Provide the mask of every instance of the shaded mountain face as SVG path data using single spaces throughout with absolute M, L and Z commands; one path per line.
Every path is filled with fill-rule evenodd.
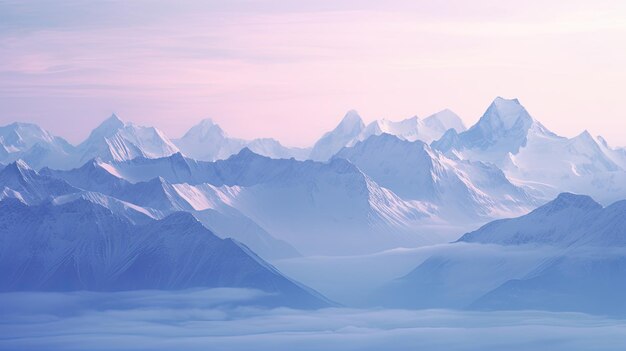
M 498 97 L 492 103 L 484 114 L 477 123 L 468 130 L 460 134 L 460 147 L 470 149 L 480 149 L 484 150 L 495 149 L 503 153 L 517 153 L 527 142 L 526 137 L 530 129 L 535 125 L 541 130 L 540 126 L 533 119 L 517 99 L 508 100 Z
M 36 171 L 32 169 L 21 159 L 4 167 L 0 172 L 0 199 L 9 198 L 14 198 L 27 204 L 36 204 L 60 195 L 79 192 L 79 190 L 71 186 L 67 183 L 61 180 L 53 178 L 49 176 L 40 174 Z
M 347 159 L 380 185 L 391 190 L 403 198 L 428 202 L 438 207 L 439 211 L 444 218 L 460 220 L 464 218 L 495 218 L 525 213 L 534 207 L 536 201 L 521 188 L 512 184 L 497 167 L 480 162 L 465 161 L 449 158 L 420 141 L 410 142 L 388 134 L 373 136 L 353 146 L 342 149 L 335 157 Z
M 329 305 L 328 301 L 313 291 L 287 278 L 244 246 L 230 239 L 220 239 L 203 226 L 190 214 L 176 213 L 158 221 L 153 220 L 141 225 L 135 224 L 90 201 L 80 200 L 57 204 L 48 203 L 36 206 L 28 206 L 14 199 L 0 201 L 0 265 L 6 274 L 0 285 L 1 291 L 68 291 L 79 290 L 112 291 L 148 289 L 176 290 L 197 287 L 234 287 L 258 289 L 277 296 L 274 302 L 281 305 L 302 308 L 317 308 Z
M 258 154 L 274 158 L 294 158 L 302 160 L 308 157 L 309 149 L 303 148 L 292 148 L 284 146 L 274 139 L 268 138 L 260 138 L 249 141 L 230 137 L 219 126 L 209 119 L 205 119 L 198 124 L 194 126 L 182 137 L 174 141 L 184 155 L 197 160 L 206 161 L 213 161 L 227 158 L 239 152 L 246 147 Z
M 379 298 L 396 307 L 429 308 L 468 308 L 497 310 L 538 309 L 560 311 L 572 311 L 619 316 L 626 315 L 621 299 L 626 290 L 626 267 L 624 258 L 626 253 L 626 201 L 621 201 L 604 208 L 589 197 L 565 193 L 545 205 L 522 217 L 494 221 L 473 232 L 466 234 L 457 242 L 450 245 L 440 252 L 432 256 L 406 275 L 392 282 L 380 291 Z
M 249 218 L 223 200 L 221 190 L 207 184 L 197 186 L 186 184 L 171 184 L 161 177 L 154 178 L 145 182 L 131 183 L 110 173 L 107 169 L 108 165 L 100 161 L 92 161 L 80 168 L 68 171 L 59 171 L 47 169 L 41 170 L 44 174 L 61 179 L 88 193 L 79 196 L 102 205 L 134 221 L 137 211 L 158 219 L 177 211 L 183 211 L 191 213 L 209 229 L 222 238 L 233 238 L 244 243 L 264 258 L 272 259 L 297 256 L 298 252 L 290 245 L 274 237 Z

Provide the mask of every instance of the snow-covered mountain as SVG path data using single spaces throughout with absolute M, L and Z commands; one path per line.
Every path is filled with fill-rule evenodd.
M 110 178 L 112 188 L 117 188 L 121 178 L 138 186 L 143 183 L 159 182 L 169 184 L 168 199 L 177 204 L 179 210 L 200 211 L 207 209 L 233 208 L 275 237 L 291 244 L 302 253 L 319 253 L 370 252 L 404 243 L 430 242 L 435 236 L 421 235 L 416 227 L 431 218 L 430 206 L 421 202 L 403 200 L 391 191 L 381 187 L 348 161 L 339 159 L 326 163 L 288 159 L 272 159 L 258 155 L 246 148 L 239 153 L 226 160 L 211 162 L 194 161 L 179 154 L 157 159 L 139 158 L 130 161 L 114 162 L 95 161 L 81 169 L 63 173 L 46 170 L 51 174 L 66 180 L 77 187 L 94 191 L 107 192 L 101 185 L 106 178 Z M 145 194 L 146 199 L 163 203 L 161 192 L 153 189 L 148 191 L 136 189 L 132 191 L 122 190 L 128 194 Z M 156 204 L 118 195 L 111 194 L 128 202 L 159 209 Z
M 622 200 L 604 208 L 588 196 L 563 193 L 554 200 L 521 217 L 494 221 L 473 232 L 466 234 L 457 242 L 449 245 L 433 255 L 406 275 L 392 282 L 381 291 L 387 303 L 396 307 L 439 308 L 520 309 L 537 309 L 561 311 L 575 311 L 625 316 L 626 310 L 620 302 L 626 289 L 626 202 Z
M 182 137 L 174 141 L 185 156 L 198 160 L 207 161 L 213 161 L 221 159 L 225 159 L 238 152 L 245 147 L 247 147 L 256 153 L 274 158 L 289 158 L 293 157 L 300 160 L 305 159 L 308 155 L 310 149 L 285 147 L 276 140 L 269 138 L 260 138 L 249 141 L 230 137 L 215 123 L 210 119 L 206 119 L 194 126 Z
M 115 215 L 125 218 L 133 224 L 144 224 L 148 223 L 152 220 L 164 219 L 169 213 L 164 211 L 156 210 L 151 208 L 138 206 L 134 204 L 97 192 L 87 191 L 79 191 L 79 192 L 58 196 L 51 200 L 52 204 L 57 205 L 61 205 L 76 201 L 88 201 L 105 208 Z
M 111 291 L 145 289 L 158 289 L 173 290 L 197 287 L 234 287 L 258 289 L 275 295 L 274 302 L 281 305 L 302 308 L 315 308 L 329 305 L 328 301 L 314 291 L 287 278 L 244 246 L 230 239 L 219 239 L 188 213 L 176 213 L 158 221 L 151 220 L 146 224 L 134 224 L 93 202 L 79 199 L 58 204 L 48 203 L 36 206 L 28 206 L 14 199 L 0 201 L 0 265 L 4 274 L 0 287 L 1 291 L 63 291 L 84 290 Z
M 385 119 L 377 120 L 367 125 L 363 131 L 357 138 L 358 141 L 362 141 L 372 136 L 384 134 L 390 134 L 407 141 L 421 141 L 429 143 L 442 137 L 447 130 L 452 129 L 458 132 L 464 132 L 466 129 L 461 119 L 455 113 L 448 109 L 446 109 L 428 117 L 422 120 L 416 116 L 400 121 L 390 121 Z M 353 145 L 356 141 L 352 140 L 347 146 Z
M 0 162 L 5 163 L 15 162 L 19 159 L 25 160 L 29 164 L 38 169 L 44 166 L 56 167 L 63 167 L 73 154 L 75 148 L 62 138 L 56 136 L 34 124 L 24 123 L 14 123 L 6 126 L 0 127 Z
M 418 200 L 430 203 L 437 207 L 440 215 L 450 221 L 458 221 L 463 219 L 490 218 L 498 218 L 525 213 L 536 206 L 536 201 L 520 187 L 511 184 L 502 171 L 495 166 L 479 162 L 451 159 L 446 157 L 423 142 L 402 140 L 389 134 L 383 134 L 378 136 L 372 136 L 365 140 L 338 152 L 335 157 L 347 159 L 380 185 L 391 190 L 405 199 Z
M 333 130 L 326 133 L 315 143 L 311 151 L 309 158 L 313 160 L 321 161 L 325 161 L 329 159 L 338 151 L 358 138 L 365 128 L 365 126 L 357 111 L 353 110 L 347 112 L 339 124 Z
M 509 100 L 497 97 L 476 124 L 463 133 L 448 132 L 440 139 L 432 143 L 433 148 L 443 152 L 451 158 L 480 161 L 492 163 L 501 168 L 509 178 L 535 188 L 535 192 L 547 199 L 566 191 L 591 194 L 606 204 L 626 197 L 626 172 L 623 155 L 619 150 L 612 149 L 603 139 L 597 141 L 586 131 L 571 139 L 559 136 L 547 129 L 530 115 L 517 99 Z
M 622 169 L 626 170 L 626 148 L 615 148 L 611 147 L 607 141 L 601 136 L 596 137 L 597 144 L 601 149 L 602 153 L 604 153 L 610 160 L 616 164 Z
M 79 192 L 79 190 L 71 186 L 64 181 L 40 174 L 36 171 L 32 169 L 22 160 L 18 160 L 0 169 L 0 199 L 11 198 L 17 199 L 27 204 L 36 204 L 52 198 L 56 196 Z
M 527 244 L 550 245 L 562 247 L 584 246 L 591 247 L 619 247 L 626 246 L 626 201 L 621 201 L 604 208 L 590 197 L 568 193 L 562 193 L 554 200 L 519 218 L 501 220 L 487 224 L 478 230 L 467 234 L 460 238 L 459 242 L 507 245 L 520 245 Z
M 159 130 L 153 127 L 144 127 L 122 121 L 114 114 L 94 129 L 86 140 L 77 146 L 77 153 L 74 165 L 79 166 L 94 158 L 117 161 L 128 160 L 138 157 L 143 157 L 154 158 L 168 156 L 178 152 L 178 148 Z
M 158 129 L 151 127 L 144 127 L 121 121 L 117 116 L 113 115 L 93 130 L 87 139 L 78 146 L 73 146 L 63 139 L 52 135 L 35 124 L 15 123 L 0 128 L 0 162 L 7 163 L 22 159 L 35 169 L 47 167 L 57 169 L 70 169 L 80 166 L 89 160 L 96 157 L 106 160 L 128 160 L 139 156 L 148 157 L 161 157 L 170 155 L 178 151 L 175 145 Z
M 521 148 L 527 146 L 528 138 L 535 136 L 553 139 L 558 139 L 559 137 L 545 128 L 541 123 L 533 119 L 517 99 L 508 100 L 498 96 L 490 105 L 479 121 L 465 132 L 457 133 L 450 132 L 441 139 L 436 142 L 432 146 L 444 152 L 455 152 L 467 159 L 474 159 L 493 163 L 500 166 L 507 165 L 510 155 L 518 154 Z
M 160 176 L 143 182 L 132 183 L 109 172 L 105 163 L 99 160 L 93 160 L 78 169 L 63 171 L 43 169 L 42 174 L 65 180 L 77 188 L 86 191 L 88 195 L 80 194 L 83 198 L 97 203 L 132 220 L 136 217 L 136 211 L 147 214 L 152 218 L 159 219 L 174 212 L 183 211 L 191 213 L 206 227 L 222 238 L 233 238 L 245 244 L 262 257 L 272 259 L 297 256 L 297 252 L 292 246 L 281 240 L 276 239 L 264 229 L 225 201 L 220 189 L 207 184 L 195 186 L 184 183 L 180 184 L 171 184 Z
M 451 110 L 446 109 L 428 117 L 423 120 L 416 116 L 400 121 L 391 121 L 386 119 L 376 120 L 365 126 L 361 118 L 356 111 L 350 110 L 335 129 L 323 135 L 314 146 L 309 157 L 314 160 L 325 161 L 329 159 L 344 147 L 353 145 L 360 141 L 366 140 L 370 137 L 385 134 L 393 135 L 403 140 L 414 141 L 418 140 L 429 143 L 442 137 L 447 130 L 452 129 L 462 133 L 466 129 L 461 119 Z

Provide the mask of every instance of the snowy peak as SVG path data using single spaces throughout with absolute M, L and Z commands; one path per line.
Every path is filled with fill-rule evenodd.
M 368 125 L 366 127 L 360 134 L 358 138 L 358 141 L 362 141 L 374 135 L 388 134 L 396 136 L 399 138 L 411 141 L 419 140 L 424 124 L 417 116 L 416 116 L 400 121 L 392 121 L 385 119 L 376 120 Z M 356 142 L 354 141 L 346 146 L 350 146 Z
M 204 139 L 223 138 L 227 137 L 227 136 L 220 126 L 211 119 L 207 118 L 202 120 L 196 125 L 189 129 L 181 139 L 188 139 L 192 138 L 198 141 Z
M 500 129 L 509 130 L 515 127 L 522 128 L 529 127 L 533 120 L 526 110 L 521 104 L 518 99 L 505 99 L 501 97 L 497 97 L 491 104 L 479 122 L 488 124 L 493 129 Z
M 244 147 L 248 147 L 260 154 L 274 158 L 287 158 L 306 159 L 309 153 L 309 149 L 292 148 L 281 145 L 278 141 L 270 138 L 260 138 L 249 141 L 230 137 L 215 123 L 210 119 L 205 119 L 193 127 L 182 137 L 174 141 L 177 147 L 187 156 L 197 160 L 206 161 L 213 161 L 225 159 L 238 152 Z
M 30 165 L 37 169 L 46 166 L 58 166 L 66 163 L 74 149 L 68 142 L 61 138 L 54 136 L 49 132 L 34 124 L 26 123 L 14 123 L 6 126 L 0 127 L 0 161 L 5 163 L 12 162 L 18 159 L 23 159 Z
M 161 131 L 156 128 L 139 126 L 132 123 L 126 123 L 120 120 L 116 115 L 112 115 L 93 130 L 87 139 L 79 145 L 74 166 L 80 166 L 85 162 L 93 158 L 99 157 L 107 161 L 113 160 L 118 161 L 129 160 L 141 156 L 151 158 L 156 158 L 171 155 L 179 150 Z
M 433 129 L 444 132 L 450 129 L 454 129 L 459 134 L 467 129 L 465 125 L 459 116 L 455 113 L 449 109 L 445 109 L 424 119 L 424 124 L 430 128 Z
M 569 193 L 561 193 L 557 198 L 550 202 L 538 208 L 537 211 L 544 212 L 554 212 L 572 209 L 577 209 L 586 211 L 590 211 L 597 210 L 603 207 L 589 196 L 585 195 L 580 195 Z
M 113 135 L 121 129 L 125 127 L 125 124 L 117 115 L 113 114 L 106 119 L 91 132 L 87 140 L 105 138 L 109 137 Z
M 584 130 L 583 132 L 572 139 L 573 140 L 589 145 L 596 145 L 596 141 L 593 137 L 589 132 L 588 130 Z
M 331 131 L 324 134 L 314 145 L 309 158 L 318 161 L 324 161 L 328 160 L 343 147 L 358 139 L 359 135 L 366 128 L 361 118 L 355 110 L 349 110 L 340 123 Z
M 356 110 L 349 110 L 345 115 L 341 121 L 334 130 L 334 132 L 346 134 L 351 134 L 356 132 L 360 132 L 365 126 L 362 119 Z
M 51 134 L 37 125 L 28 123 L 19 123 L 17 122 L 0 128 L 0 142 L 9 152 L 24 151 L 38 143 L 52 143 L 56 140 Z
M 625 229 L 626 207 L 617 205 L 604 208 L 588 196 L 569 193 L 562 193 L 554 200 L 521 217 L 492 222 L 473 232 L 464 235 L 459 241 L 507 245 L 544 244 L 565 247 L 576 245 L 622 246 L 626 245 Z
M 549 131 L 538 122 L 533 119 L 517 99 L 505 99 L 498 96 L 490 105 L 477 123 L 466 131 L 458 134 L 458 139 L 449 135 L 443 140 L 433 143 L 433 147 L 449 155 L 453 154 L 464 159 L 474 160 L 492 163 L 504 168 L 512 163 L 511 155 L 516 155 L 521 149 L 527 145 L 529 138 L 537 137 L 541 139 L 557 138 L 559 137 Z
M 447 130 L 452 129 L 462 133 L 466 129 L 460 118 L 450 110 L 446 109 L 428 117 L 424 121 L 415 116 L 398 121 L 383 119 L 376 120 L 364 126 L 362 120 L 355 111 L 349 111 L 339 125 L 333 130 L 325 134 L 315 145 L 310 155 L 310 159 L 321 161 L 327 160 L 344 147 L 350 147 L 375 135 L 389 134 L 408 141 L 421 141 L 430 143 L 440 138 Z

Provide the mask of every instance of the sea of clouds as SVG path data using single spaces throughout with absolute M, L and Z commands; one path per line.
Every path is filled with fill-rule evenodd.
M 196 289 L 176 292 L 144 291 L 104 293 L 84 292 L 60 293 L 0 293 L 0 349 L 5 350 L 405 350 L 409 349 L 442 350 L 626 350 L 626 321 L 574 313 L 556 313 L 533 311 L 501 312 L 478 312 L 443 310 L 403 310 L 332 308 L 315 311 L 304 311 L 280 308 L 270 309 L 255 307 L 254 301 L 264 297 L 264 292 L 244 289 Z

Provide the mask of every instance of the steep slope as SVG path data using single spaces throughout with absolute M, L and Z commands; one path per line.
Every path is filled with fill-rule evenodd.
M 609 145 L 609 143 L 601 136 L 596 137 L 597 144 L 601 149 L 602 152 L 609 157 L 611 161 L 612 161 L 622 169 L 626 170 L 626 148 L 614 148 Z
M 309 156 L 310 159 L 318 161 L 325 161 L 331 158 L 335 153 L 358 137 L 364 129 L 365 126 L 357 111 L 352 110 L 347 112 L 341 122 L 331 131 L 324 134 L 314 145 Z
M 15 200 L 6 200 L 0 203 L 0 267 L 7 274 L 0 284 L 0 290 L 7 291 L 36 290 L 41 291 L 62 291 L 83 290 L 112 291 L 146 289 L 160 289 L 173 290 L 197 287 L 235 287 L 259 289 L 274 295 L 274 303 L 299 308 L 315 308 L 328 306 L 328 302 L 317 293 L 288 279 L 245 247 L 230 239 L 220 239 L 204 227 L 189 214 L 177 213 L 159 221 L 152 221 L 143 225 L 133 225 L 129 221 L 90 201 L 79 200 L 56 205 L 51 204 L 29 207 Z
M 527 244 L 554 245 L 562 247 L 583 246 L 626 246 L 626 217 L 622 217 L 626 212 L 620 212 L 626 209 L 623 202 L 618 202 L 608 207 L 604 208 L 590 197 L 586 196 L 563 193 L 554 200 L 519 218 L 501 220 L 487 224 L 478 230 L 464 235 L 458 241 L 474 243 L 484 243 L 504 245 L 518 245 Z
M 88 138 L 77 147 L 77 153 L 74 165 L 79 166 L 88 161 L 94 158 L 100 158 L 107 161 L 112 160 L 116 161 L 129 160 L 140 156 L 150 158 L 156 158 L 170 155 L 178 152 L 178 148 L 159 130 L 153 127 L 144 127 L 122 121 L 115 115 L 113 115 L 91 132 Z
M 379 184 L 393 191 L 405 199 L 427 201 L 438 207 L 442 217 L 457 220 L 464 218 L 492 218 L 525 213 L 537 203 L 521 188 L 511 184 L 504 174 L 496 167 L 479 162 L 474 162 L 451 159 L 432 149 L 426 144 L 420 141 L 409 142 L 387 134 L 373 136 L 351 147 L 342 149 L 335 157 L 348 159 Z
M 54 136 L 52 134 L 36 125 L 27 123 L 14 123 L 6 126 L 0 127 L 0 162 L 9 163 L 21 159 L 38 169 L 44 166 L 48 166 L 60 168 L 67 166 L 68 157 L 70 157 L 74 151 L 74 147 L 62 138 Z
M 510 100 L 497 97 L 490 105 L 478 122 L 466 131 L 458 134 L 453 143 L 449 143 L 452 136 L 446 136 L 447 142 L 439 142 L 435 145 L 441 146 L 439 150 L 443 152 L 455 151 L 467 159 L 486 161 L 501 166 L 507 164 L 509 156 L 518 152 L 527 145 L 529 135 L 553 139 L 558 137 L 532 118 L 525 108 L 515 99 Z
M 5 166 L 0 172 L 0 199 L 9 198 L 15 198 L 27 204 L 35 204 L 55 196 L 78 192 L 78 189 L 74 188 L 64 181 L 52 178 L 41 174 L 30 168 L 22 159 Z
M 441 308 L 516 309 L 538 309 L 560 311 L 574 311 L 622 316 L 626 315 L 621 299 L 626 290 L 626 266 L 624 256 L 626 245 L 626 201 L 621 201 L 604 208 L 590 197 L 565 193 L 545 205 L 522 217 L 495 221 L 465 235 L 457 242 L 443 248 L 406 275 L 392 282 L 381 291 L 395 307 Z
M 125 218 L 133 224 L 145 224 L 153 220 L 165 218 L 168 212 L 157 210 L 151 208 L 138 206 L 98 192 L 82 191 L 79 192 L 56 197 L 52 200 L 52 204 L 57 205 L 61 205 L 76 201 L 88 201 L 105 208 L 115 215 Z
M 184 155 L 197 160 L 210 161 L 225 159 L 238 152 L 245 147 L 247 147 L 259 154 L 274 158 L 288 158 L 305 159 L 308 155 L 309 150 L 301 148 L 290 148 L 284 146 L 274 139 L 268 138 L 255 139 L 251 141 L 229 137 L 219 126 L 209 119 L 205 119 L 198 124 L 194 126 L 182 137 L 174 141 Z
M 244 140 L 229 138 L 221 128 L 210 119 L 206 119 L 194 126 L 182 137 L 174 141 L 184 155 L 197 160 L 210 161 L 227 158 L 231 155 L 236 153 L 245 146 Z
M 114 211 L 108 204 L 116 205 L 117 208 L 126 209 L 129 205 L 142 213 L 147 213 L 154 218 L 161 218 L 165 215 L 178 211 L 183 211 L 191 213 L 209 229 L 223 238 L 233 238 L 244 243 L 264 258 L 272 259 L 297 256 L 297 251 L 287 243 L 275 238 L 260 226 L 224 201 L 221 195 L 221 190 L 209 185 L 193 186 L 185 183 L 173 185 L 161 177 L 154 178 L 143 182 L 131 183 L 110 173 L 110 167 L 105 163 L 95 160 L 87 163 L 81 168 L 68 171 L 43 170 L 44 174 L 64 180 L 76 187 L 88 191 L 91 195 L 88 200 L 93 200 L 94 192 L 100 193 L 98 197 L 107 195 L 106 205 L 102 201 L 96 202 Z M 118 204 L 114 201 L 120 201 L 124 204 Z

